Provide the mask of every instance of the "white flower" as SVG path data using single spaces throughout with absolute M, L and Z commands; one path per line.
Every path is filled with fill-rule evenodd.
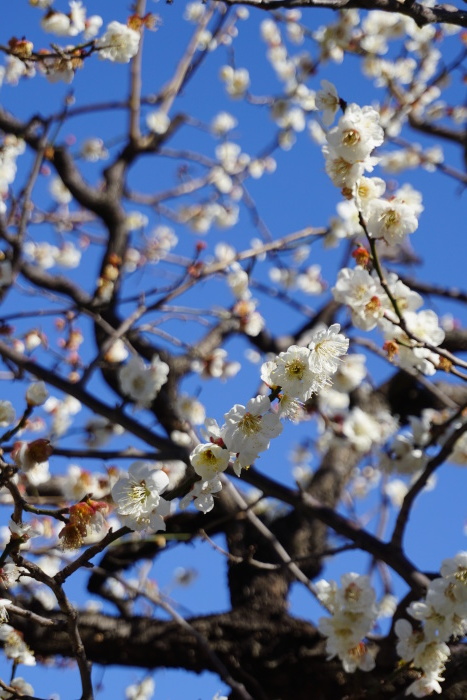
M 321 265 L 311 265 L 306 268 L 305 272 L 298 275 L 297 278 L 297 285 L 300 290 L 307 294 L 320 294 L 325 290 L 326 286 L 321 277 Z
M 355 104 L 349 104 L 346 109 L 344 114 L 339 120 L 338 125 L 328 132 L 327 139 L 330 147 L 335 154 L 351 164 L 359 161 L 364 161 L 376 147 L 382 144 L 384 140 L 384 133 L 380 123 L 380 117 L 376 110 L 368 106 L 362 108 Z
M 467 582 L 467 551 L 461 551 L 452 558 L 450 558 L 443 560 L 440 572 L 443 577 L 448 578 L 453 578 L 460 581 Z
M 77 414 L 81 409 L 81 405 L 79 401 L 68 394 L 62 402 L 58 398 L 50 396 L 44 404 L 44 410 L 52 415 L 52 429 L 54 434 L 58 436 L 64 434 L 71 424 L 71 416 Z
M 206 418 L 205 409 L 202 403 L 193 397 L 186 394 L 181 394 L 177 400 L 177 407 L 183 418 L 194 425 L 199 425 L 203 424 Z
M 186 509 L 193 499 L 194 506 L 203 513 L 208 513 L 214 508 L 214 499 L 212 494 L 218 493 L 222 488 L 222 484 L 218 476 L 216 476 L 206 481 L 196 481 L 192 488 L 181 500 L 179 505 L 181 509 Z
M 42 19 L 40 23 L 42 29 L 46 32 L 54 34 L 58 36 L 65 36 L 70 35 L 71 21 L 70 17 L 60 12 L 50 10 Z
M 406 695 L 412 695 L 419 698 L 430 695 L 435 691 L 438 695 L 443 691 L 439 682 L 445 679 L 436 673 L 433 674 L 425 674 L 408 686 L 405 692 Z
M 349 340 L 340 332 L 340 324 L 333 324 L 328 328 L 320 329 L 314 332 L 308 347 L 311 351 L 310 358 L 310 368 L 318 375 L 326 375 L 333 374 L 339 368 L 340 356 L 346 354 L 349 346 Z
M 370 415 L 358 407 L 354 407 L 344 421 L 342 428 L 343 433 L 357 450 L 361 452 L 365 452 L 369 451 L 374 443 L 378 444 L 381 440 L 381 428 L 379 422 Z
M 338 278 L 335 287 L 331 290 L 335 300 L 348 305 L 352 311 L 352 322 L 359 328 L 370 330 L 376 326 L 378 320 L 383 317 L 385 309 L 382 302 L 385 298 L 385 293 L 379 283 L 373 278 L 369 272 L 361 267 L 357 267 L 353 269 L 344 268 L 339 271 Z
M 95 45 L 99 50 L 99 57 L 102 59 L 107 59 L 114 62 L 123 63 L 128 63 L 131 58 L 135 56 L 139 48 L 140 34 L 136 31 L 127 26 L 116 21 L 112 21 L 107 27 L 106 31 L 103 36 L 96 40 Z
M 204 3 L 200 1 L 195 1 L 193 2 L 189 2 L 186 6 L 185 11 L 183 16 L 185 20 L 195 23 L 198 23 L 204 16 L 206 12 L 206 7 Z
M 139 683 L 132 685 L 128 686 L 125 691 L 125 697 L 129 700 L 150 700 L 153 696 L 155 689 L 155 682 L 151 677 L 147 677 Z
M 11 605 L 12 601 L 8 599 L 4 599 L 0 598 L 0 625 L 6 621 L 7 619 L 8 621 L 8 615 L 7 608 Z
M 334 604 L 339 608 L 345 608 L 346 612 L 361 613 L 365 613 L 371 616 L 375 614 L 376 593 L 372 587 L 369 576 L 359 574 L 351 572 L 341 575 L 341 587 L 337 591 Z
M 13 423 L 15 419 L 15 411 L 13 406 L 10 401 L 2 400 L 0 403 L 0 427 L 5 427 Z
M 366 361 L 366 356 L 361 354 L 349 354 L 342 358 L 342 360 L 336 372 L 333 377 L 333 388 L 338 391 L 343 392 L 351 392 L 361 384 L 367 373 L 365 365 Z
M 110 346 L 105 353 L 104 358 L 107 362 L 116 363 L 122 362 L 127 359 L 129 353 L 123 340 L 118 337 Z
M 34 695 L 34 690 L 32 686 L 21 677 L 17 676 L 9 683 L 10 687 L 17 691 L 20 697 L 24 695 L 26 696 L 30 696 Z M 1 690 L 0 688 L 0 700 L 7 700 L 13 697 L 9 691 Z
M 216 444 L 210 443 L 196 445 L 190 456 L 190 460 L 193 467 L 197 474 L 204 480 L 210 480 L 218 474 L 226 469 L 229 463 L 230 457 L 230 451 Z
M 81 156 L 86 160 L 90 162 L 95 162 L 99 160 L 104 160 L 108 158 L 109 154 L 107 150 L 104 145 L 104 142 L 99 138 L 88 138 L 82 145 L 80 151 Z
M 261 370 L 261 379 L 271 387 L 280 386 L 287 395 L 304 400 L 308 399 L 312 393 L 317 391 L 321 386 L 318 380 L 316 373 L 312 370 L 310 360 L 311 353 L 308 348 L 292 345 L 286 352 L 282 352 L 271 361 L 263 364 Z
M 381 178 L 375 177 L 367 178 L 369 177 L 362 176 L 357 182 L 354 189 L 355 195 L 355 200 L 359 210 L 361 210 L 365 217 L 366 217 L 367 206 L 373 199 L 381 197 L 384 193 L 386 188 L 386 183 Z
M 17 664 L 23 664 L 29 666 L 34 666 L 36 663 L 33 653 L 25 643 L 21 635 L 14 628 L 7 624 L 0 625 L 0 640 L 4 643 L 3 650 L 6 657 L 12 660 Z
M 52 448 L 48 440 L 44 439 L 39 439 L 32 442 L 19 441 L 14 444 L 11 454 L 12 458 L 16 464 L 26 475 L 29 482 L 34 485 L 38 485 L 47 481 L 50 477 L 48 465 L 48 458 L 52 452 Z
M 169 370 L 169 366 L 156 355 L 153 358 L 150 366 L 146 365 L 140 357 L 136 356 L 132 356 L 129 362 L 119 370 L 119 379 L 122 392 L 131 399 L 136 402 L 137 406 L 144 407 L 148 407 L 152 402 L 159 392 L 161 388 L 167 381 Z
M 408 487 L 405 482 L 399 479 L 395 479 L 386 483 L 383 488 L 384 494 L 388 497 L 391 502 L 393 506 L 397 507 L 401 506 L 406 495 L 408 491 Z
M 57 177 L 54 177 L 50 184 L 49 191 L 52 197 L 60 204 L 67 204 L 71 202 L 72 196 L 70 192 L 61 179 Z
M 225 82 L 227 92 L 232 98 L 241 98 L 249 87 L 250 81 L 248 70 L 243 68 L 234 69 L 230 66 L 224 66 L 221 68 L 220 75 L 221 79 Z
M 221 434 L 225 444 L 229 450 L 238 454 L 236 470 L 249 466 L 256 458 L 260 452 L 268 449 L 270 439 L 279 435 L 282 431 L 283 427 L 278 416 L 270 411 L 270 400 L 264 396 L 258 396 L 249 401 L 246 406 L 236 404 L 225 416 L 226 422 L 222 429 Z
M 70 34 L 74 36 L 81 32 L 85 30 L 86 8 L 82 4 L 81 0 L 70 0 L 70 13 L 71 25 L 72 23 Z
M 170 508 L 169 504 L 161 498 L 161 494 L 165 491 L 169 484 L 169 478 L 165 472 L 154 468 L 150 463 L 138 461 L 129 466 L 128 477 L 121 478 L 114 485 L 111 490 L 112 497 L 117 506 L 116 510 L 123 523 L 134 530 L 142 530 L 149 529 L 153 530 L 166 529 L 163 520 L 163 516 L 168 515 Z
M 322 149 L 323 154 L 325 157 L 325 168 L 327 173 L 336 187 L 343 188 L 352 188 L 362 175 L 365 170 L 372 170 L 372 165 L 369 160 L 366 168 L 362 162 L 352 162 L 347 160 L 333 150 L 326 144 Z
M 399 202 L 395 200 L 372 199 L 367 205 L 366 214 L 367 218 L 366 223 L 369 235 L 374 238 L 383 238 L 389 245 L 393 245 L 402 241 L 406 235 L 414 232 L 418 227 L 418 221 L 412 207 L 403 202 Z
M 342 576 L 341 581 L 342 585 L 340 589 L 335 582 L 319 581 L 316 585 L 318 599 L 332 614 L 332 618 L 320 618 L 318 625 L 319 631 L 327 637 L 326 648 L 329 659 L 337 655 L 341 659 L 344 669 L 348 672 L 353 672 L 358 668 L 364 671 L 371 671 L 375 665 L 374 657 L 368 650 L 365 644 L 361 641 L 371 629 L 377 617 L 378 611 L 375 603 L 376 597 L 368 576 L 361 576 L 355 573 L 350 573 Z
M 237 264 L 232 264 L 232 272 L 229 273 L 227 277 L 227 282 L 230 289 L 237 299 L 248 299 L 252 296 L 249 290 L 249 278 L 248 273 Z
M 28 388 L 26 394 L 26 400 L 29 406 L 39 406 L 44 404 L 48 398 L 49 394 L 44 382 L 43 381 L 39 381 L 31 384 Z
M 219 112 L 213 120 L 211 124 L 212 131 L 216 136 L 220 136 L 225 135 L 229 131 L 233 130 L 237 124 L 237 119 L 229 113 L 225 112 Z
M 321 80 L 321 89 L 316 94 L 315 100 L 316 108 L 322 111 L 322 122 L 324 126 L 330 126 L 340 106 L 338 93 L 336 87 L 330 82 L 326 80 Z
M 156 110 L 148 114 L 146 118 L 146 123 L 149 129 L 153 132 L 160 135 L 166 133 L 170 125 L 170 119 L 167 114 L 160 110 Z
M 92 15 L 85 20 L 85 24 L 84 39 L 87 40 L 94 38 L 98 33 L 103 23 L 103 18 L 97 15 Z
M 51 245 L 47 242 L 35 243 L 31 241 L 26 241 L 24 244 L 23 249 L 26 255 L 31 258 L 34 262 L 44 269 L 48 269 L 54 266 L 59 250 L 56 246 Z
M 145 215 L 138 211 L 132 211 L 127 214 L 125 221 L 125 226 L 127 231 L 135 231 L 144 228 L 148 223 L 148 217 Z

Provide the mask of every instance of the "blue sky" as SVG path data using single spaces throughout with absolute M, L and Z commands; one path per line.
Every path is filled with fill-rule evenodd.
M 245 151 L 255 156 L 272 142 L 276 129 L 265 108 L 229 100 L 218 77 L 219 68 L 233 58 L 236 66 L 250 69 L 252 95 L 278 94 L 281 87 L 265 57 L 265 46 L 259 37 L 259 24 L 266 14 L 250 10 L 250 20 L 238 24 L 240 32 L 232 47 L 223 48 L 211 54 L 176 102 L 173 113 L 183 112 L 206 124 L 221 110 L 228 110 L 240 121 L 233 135 Z M 308 226 L 326 226 L 342 196 L 325 175 L 323 156 L 306 131 L 298 135 L 298 145 L 289 152 L 276 151 L 277 173 L 249 182 L 247 187 L 274 239 Z M 410 272 L 424 280 L 461 287 L 465 279 L 465 216 L 462 209 L 464 196 L 454 180 L 419 169 L 392 177 L 399 186 L 407 182 L 422 192 L 425 210 L 411 242 L 424 264 Z M 465 548 L 464 522 L 466 518 L 464 499 L 467 476 L 464 469 L 448 465 L 439 471 L 437 489 L 419 497 L 411 517 L 407 540 L 407 553 L 421 569 L 436 570 L 442 559 Z M 127 99 L 129 68 L 92 58 L 70 86 L 49 84 L 42 76 L 20 83 L 17 87 L 3 86 L 0 91 L 1 104 L 23 119 L 36 112 L 47 115 L 61 111 L 64 98 L 72 89 L 76 107 L 96 102 Z M 161 590 L 195 615 L 227 609 L 223 559 L 208 544 L 172 547 L 156 562 L 151 573 Z M 160 14 L 162 21 L 159 31 L 145 35 L 143 94 L 156 93 L 169 80 L 194 27 L 182 19 L 185 4 L 176 0 L 173 4 L 149 3 L 147 9 Z M 259 382 L 259 366 L 246 362 L 237 378 L 225 384 L 203 382 L 196 375 L 187 380 L 183 388 L 201 396 L 209 415 L 220 421 L 234 403 L 245 403 L 255 393 Z M 307 83 L 315 91 L 323 77 L 334 82 L 343 99 L 365 105 L 381 99 L 381 93 L 359 74 L 358 58 L 351 55 L 342 65 L 326 64 Z M 198 677 L 181 672 L 160 670 L 155 673 L 157 700 L 210 700 L 216 691 L 227 690 L 216 676 L 208 674 Z M 117 148 L 127 123 L 124 111 L 104 111 L 66 121 L 58 140 L 76 139 L 76 150 L 87 137 L 100 137 Z M 0 44 L 6 44 L 11 36 L 26 37 L 43 47 L 45 38 L 37 25 L 42 12 L 21 0 L 3 7 Z M 143 158 L 130 175 L 130 186 L 148 194 L 171 186 L 177 178 L 172 160 Z M 292 486 L 293 482 L 288 457 L 292 444 L 310 433 L 310 423 L 297 430 L 288 426 L 273 452 L 264 454 L 257 468 Z M 52 688 L 64 699 L 70 698 L 70 682 L 78 682 L 77 670 L 36 667 L 19 672 L 34 684 L 36 695 L 47 698 Z M 258 235 L 249 213 L 242 208 L 238 225 L 227 231 L 212 230 L 203 240 L 207 246 L 203 256 L 213 255 L 215 245 L 224 240 L 240 250 L 249 248 L 251 239 Z M 102 700 L 124 698 L 123 687 L 145 675 L 141 670 L 95 669 L 102 686 L 96 696 Z M 285 335 L 295 330 L 302 320 L 298 314 L 258 293 L 260 309 L 272 331 Z M 200 284 L 182 303 L 205 307 L 232 303 L 232 297 L 221 279 Z M 202 131 L 187 125 L 170 143 L 171 148 L 198 150 L 212 157 L 217 141 Z M 312 246 L 308 264 L 319 263 L 329 286 L 333 286 L 343 254 L 343 247 L 326 251 L 318 240 Z M 350 569 L 365 573 L 368 565 L 367 555 L 348 553 L 327 563 L 325 576 L 333 578 Z M 88 12 L 102 14 L 105 23 L 113 19 L 124 22 L 128 13 L 128 2 L 96 0 L 88 3 Z M 291 598 L 292 611 L 312 620 L 322 613 L 307 591 L 295 585 Z M 191 256 L 200 237 L 176 225 L 180 254 Z M 169 322 L 163 327 L 190 343 L 203 330 L 181 322 Z M 175 569 L 180 566 L 197 569 L 198 574 L 190 588 L 173 587 Z M 450 312 L 465 322 L 465 311 L 459 306 L 436 299 L 424 305 L 440 314 Z M 50 177 L 41 176 L 33 198 L 45 208 L 53 206 L 48 191 Z M 313 28 L 335 17 L 330 11 L 304 12 L 304 21 Z M 374 358 L 369 363 L 377 382 L 391 374 L 391 368 Z M 243 359 L 246 342 L 237 339 L 227 342 L 230 357 Z M 83 258 L 86 274 L 92 281 L 97 264 L 91 246 Z M 443 144 L 447 163 L 462 170 L 461 153 Z M 57 234 L 46 226 L 34 228 L 38 239 L 56 242 Z M 83 164 L 83 170 L 91 183 L 98 180 L 101 165 Z M 127 282 L 127 294 L 135 293 L 143 282 L 137 274 Z M 460 45 L 456 36 L 447 41 L 447 55 L 455 55 Z M 18 298 L 12 295 L 6 302 L 3 314 L 17 309 Z M 70 271 L 70 277 L 86 286 L 82 268 Z M 28 155 L 19 164 L 19 183 L 27 175 Z M 323 302 L 297 293 L 297 298 L 315 308 Z M 108 388 L 99 386 L 102 398 L 110 403 L 116 399 Z M 78 576 L 69 597 L 82 601 Z M 28 309 L 40 309 L 44 300 L 28 297 Z M 166 221 L 140 206 L 150 217 L 150 227 Z M 40 321 L 42 330 L 53 335 L 52 323 L 45 318 Z M 65 461 L 52 459 L 52 472 L 59 473 Z M 267 272 L 255 268 L 255 275 L 263 282 L 268 281 Z M 75 435 L 60 441 L 62 447 L 75 445 Z M 29 319 L 16 323 L 18 329 L 31 327 Z M 67 3 L 58 0 L 53 7 L 66 11 Z M 415 142 L 432 145 L 426 138 L 416 135 Z M 6 664 L 0 662 L 0 673 L 7 680 Z M 83 410 L 76 423 L 82 426 L 87 416 Z M 79 323 L 84 333 L 91 331 L 85 321 Z M 4 386 L 5 398 L 10 398 L 11 388 Z M 115 445 L 128 445 L 128 436 Z M 404 591 L 396 577 L 396 591 Z M 452 99 L 461 100 L 452 87 Z

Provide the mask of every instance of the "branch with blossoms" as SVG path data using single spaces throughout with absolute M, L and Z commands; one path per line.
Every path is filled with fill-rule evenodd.
M 354 9 L 373 10 L 379 10 L 384 12 L 404 15 L 411 18 L 421 27 L 434 23 L 445 23 L 463 27 L 467 27 L 467 12 L 451 7 L 447 8 L 440 6 L 431 7 L 418 2 L 400 2 L 396 0 L 226 0 L 226 4 L 234 6 L 239 5 L 253 6 L 261 10 L 270 11 L 282 8 L 291 9 L 302 8 L 306 9 L 323 8 L 338 11 Z
M 89 663 L 211 670 L 230 686 L 232 698 L 321 697 L 382 696 L 448 694 L 465 653 L 461 640 L 466 631 L 465 552 L 442 561 L 439 574 L 427 573 L 406 552 L 408 525 L 423 493 L 446 462 L 467 464 L 464 378 L 466 335 L 455 318 L 442 318 L 426 305 L 431 293 L 465 303 L 465 291 L 413 282 L 400 269 L 419 260 L 408 244 L 422 224 L 422 194 L 394 179 L 399 172 L 417 167 L 463 179 L 434 139 L 462 147 L 466 107 L 452 95 L 464 83 L 465 37 L 454 30 L 466 24 L 463 11 L 413 2 L 259 2 L 250 23 L 270 9 L 258 31 L 278 87 L 265 95 L 237 41 L 249 16 L 244 3 L 188 3 L 182 10 L 193 31 L 167 75 L 161 61 L 148 84 L 144 66 L 160 36 L 146 33 L 156 23 L 143 0 L 133 3 L 130 17 L 105 23 L 75 0 L 61 13 L 47 0 L 31 0 L 44 31 L 59 38 L 42 51 L 25 38 L 2 38 L 4 107 L 0 111 L 0 270 L 2 379 L 15 382 L 14 401 L 0 400 L 2 508 L 11 518 L 1 537 L 0 578 L 8 596 L 0 600 L 0 641 L 14 671 L 4 693 L 33 693 L 16 669 L 57 653 L 77 660 L 84 697 L 93 697 Z M 144 565 L 207 536 L 226 562 L 230 610 L 224 613 L 182 618 Z M 323 147 L 325 169 L 342 200 L 328 223 L 320 223 L 315 198 L 305 219 L 283 224 L 265 181 L 288 162 L 288 154 L 306 131 Z M 126 98 L 83 104 L 79 87 L 39 115 L 19 118 L 7 111 L 9 90 L 42 74 L 50 82 L 73 83 L 79 70 L 127 70 L 130 83 Z M 351 55 L 381 93 L 371 107 L 355 104 L 352 83 L 339 90 L 326 80 L 315 90 L 316 77 Z M 214 64 L 226 98 L 242 106 L 208 117 L 210 104 L 193 111 L 187 98 Z M 297 581 L 325 610 L 316 627 L 291 614 L 288 597 Z M 339 580 L 327 580 L 327 558 L 357 549 L 371 559 L 367 573 L 345 572 Z M 88 593 L 106 602 L 106 612 L 73 607 L 63 591 L 79 574 L 88 574 Z M 74 118 L 104 116 L 106 128 L 79 144 L 70 130 Z M 270 115 L 268 130 L 257 129 L 250 152 L 244 148 L 242 112 Z M 223 420 L 206 419 L 207 382 L 231 382 L 216 398 Z M 310 27 L 298 7 L 339 10 L 325 26 Z M 370 377 L 362 347 L 395 372 L 381 383 Z M 212 229 L 230 229 L 238 225 L 257 239 L 199 240 Z M 341 246 L 335 278 L 315 261 L 321 250 Z M 128 697 L 150 697 L 155 687 L 148 675 L 127 689 Z M 281 445 L 288 434 L 299 436 L 290 454 L 291 474 L 284 470 Z M 247 385 L 235 347 L 245 346 L 254 388 Z M 167 587 L 171 591 L 194 580 L 196 574 L 183 568 Z M 406 126 L 432 139 L 418 146 L 405 138 Z M 411 590 L 397 607 L 393 593 L 401 584 Z M 298 187 L 285 187 L 292 217 Z M 141 179 L 144 158 L 159 165 Z M 34 377 L 23 400 L 16 387 Z M 384 616 L 392 618 L 391 632 L 384 636 Z M 381 166 L 394 180 L 373 176 Z M 159 606 L 173 619 L 157 620 Z M 287 310 L 276 328 L 276 309 Z

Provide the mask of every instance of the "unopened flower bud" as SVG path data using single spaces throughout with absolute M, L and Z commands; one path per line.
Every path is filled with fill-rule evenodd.
M 26 394 L 26 400 L 29 406 L 39 406 L 45 403 L 49 395 L 44 382 L 40 381 L 31 384 L 28 388 Z

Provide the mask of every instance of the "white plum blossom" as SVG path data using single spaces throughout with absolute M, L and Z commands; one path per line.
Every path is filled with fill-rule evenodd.
M 221 79 L 225 84 L 226 90 L 229 95 L 234 98 L 238 98 L 242 97 L 248 88 L 250 83 L 250 79 L 248 70 L 244 68 L 235 69 L 227 65 L 221 68 L 220 75 Z
M 222 136 L 235 128 L 238 124 L 237 120 L 234 116 L 227 112 L 219 112 L 213 119 L 211 124 L 211 128 L 213 132 L 216 136 Z
M 83 142 L 81 147 L 80 152 L 81 157 L 90 162 L 96 162 L 100 160 L 104 160 L 108 158 L 109 154 L 106 148 L 105 148 L 103 140 L 99 138 L 89 138 Z
M 346 354 L 349 346 L 349 340 L 340 332 L 340 324 L 334 324 L 327 328 L 320 328 L 314 332 L 308 346 L 311 352 L 310 357 L 310 365 L 313 372 L 318 375 L 327 375 L 334 374 L 337 370 L 339 366 L 341 356 Z
M 59 266 L 70 269 L 78 267 L 80 263 L 81 259 L 81 252 L 71 241 L 66 241 L 59 249 L 55 259 L 55 263 Z
M 382 438 L 382 432 L 380 422 L 376 420 L 373 416 L 365 412 L 356 405 L 345 419 L 342 426 L 342 432 L 356 449 L 361 452 L 368 452 L 374 444 L 380 443 Z
M 9 625 L 8 624 L 0 625 L 0 639 L 3 643 L 3 652 L 7 658 L 11 659 L 17 664 L 22 664 L 28 666 L 33 666 L 37 664 L 33 653 L 24 641 L 22 635 Z
M 256 459 L 259 453 L 268 449 L 271 439 L 278 436 L 282 431 L 283 427 L 278 416 L 270 411 L 270 400 L 264 396 L 257 396 L 249 401 L 246 406 L 236 404 L 225 416 L 226 422 L 221 432 L 221 436 L 228 450 L 237 454 L 237 461 L 234 467 L 237 471 L 247 467 Z
M 8 685 L 18 693 L 19 697 L 24 696 L 30 696 L 34 695 L 34 691 L 33 687 L 20 676 L 16 676 Z M 0 700 L 8 700 L 14 696 L 8 691 L 0 689 Z
M 202 403 L 193 397 L 186 394 L 181 394 L 177 400 L 177 407 L 183 418 L 194 425 L 200 425 L 204 423 L 206 416 L 204 407 Z
M 360 386 L 366 375 L 367 371 L 365 366 L 366 362 L 366 356 L 361 354 L 349 354 L 342 358 L 336 372 L 333 376 L 333 389 L 342 392 L 350 392 Z
M 389 245 L 393 245 L 402 241 L 406 235 L 414 232 L 418 226 L 418 221 L 412 207 L 405 203 L 395 200 L 372 199 L 368 204 L 366 210 L 366 223 L 369 235 L 374 238 L 383 238 Z
M 412 340 L 400 327 L 385 322 L 384 328 L 387 339 L 394 338 L 398 344 L 397 353 L 397 362 L 400 367 L 410 369 L 415 368 L 427 375 L 434 375 L 439 361 L 439 355 L 425 347 L 419 347 L 417 344 L 426 342 L 433 346 L 439 346 L 443 341 L 446 333 L 440 328 L 438 317 L 432 310 L 423 310 L 418 312 L 408 311 L 404 312 L 404 320 L 409 333 L 413 334 L 416 340 Z
M 463 638 L 467 630 L 467 552 L 460 552 L 454 557 L 443 561 L 440 572 L 441 576 L 429 582 L 425 598 L 421 601 L 412 601 L 407 609 L 407 613 L 419 623 L 416 630 L 407 619 L 398 619 L 394 628 L 398 639 L 396 651 L 403 660 L 419 670 L 420 676 L 407 688 L 406 693 L 419 697 L 425 697 L 433 692 L 441 693 L 442 674 L 451 652 L 447 643 L 451 638 Z
M 124 394 L 134 401 L 138 407 L 148 407 L 158 394 L 162 386 L 166 383 L 169 372 L 169 366 L 158 357 L 156 354 L 148 367 L 139 356 L 132 356 L 129 362 L 119 369 L 119 380 L 121 388 Z
M 180 508 L 183 509 L 187 508 L 192 500 L 194 506 L 200 511 L 204 513 L 210 512 L 214 507 L 214 499 L 213 495 L 221 491 L 222 485 L 219 476 L 215 476 L 208 480 L 201 480 L 196 482 L 191 489 L 181 500 L 179 504 Z
M 39 439 L 31 442 L 19 441 L 14 443 L 11 455 L 14 462 L 24 473 L 31 484 L 38 485 L 47 481 L 50 477 L 48 459 L 52 452 L 52 448 L 49 441 L 45 439 Z
M 354 162 L 348 161 L 334 151 L 328 145 L 324 145 L 322 150 L 325 160 L 325 168 L 327 173 L 336 187 L 343 188 L 352 188 L 366 170 L 372 171 L 373 167 L 373 163 L 368 161 L 366 165 L 361 162 Z
M 195 360 L 192 364 L 192 370 L 199 373 L 205 378 L 218 378 L 224 381 L 235 376 L 240 371 L 241 367 L 239 362 L 227 360 L 227 351 L 223 348 L 217 348 L 203 361 Z
M 170 125 L 170 119 L 166 113 L 160 110 L 156 110 L 149 113 L 146 118 L 146 123 L 149 129 L 156 134 L 162 135 L 162 134 L 166 133 Z
M 311 367 L 311 351 L 307 348 L 294 345 L 289 347 L 287 351 L 281 353 L 272 361 L 264 363 L 261 369 L 261 377 L 264 382 L 272 387 L 279 386 L 287 394 L 305 401 L 308 398 L 322 386 L 320 379 Z
M 344 268 L 339 271 L 335 287 L 331 290 L 335 300 L 350 306 L 352 314 L 352 322 L 359 328 L 370 331 L 384 315 L 383 301 L 386 297 L 385 293 L 379 282 L 364 268 L 357 265 L 356 269 Z
M 374 149 L 384 142 L 384 133 L 380 123 L 379 113 L 374 108 L 366 106 L 362 108 L 352 103 L 347 106 L 344 115 L 340 117 L 338 124 L 327 133 L 327 141 L 332 152 L 346 161 L 352 163 L 365 161 Z
M 362 576 L 355 573 L 349 573 L 342 576 L 340 589 L 334 581 L 329 582 L 322 580 L 315 583 L 318 600 L 328 609 L 332 616 L 328 618 L 323 617 L 319 619 L 318 628 L 322 634 L 326 636 L 326 650 L 329 658 L 337 656 L 341 659 L 344 670 L 348 672 L 353 672 L 358 668 L 364 671 L 371 671 L 375 666 L 374 656 L 370 652 L 362 640 L 371 630 L 378 615 L 378 609 L 376 605 L 376 597 L 368 576 Z
M 46 32 L 54 34 L 58 36 L 66 36 L 71 35 L 71 18 L 67 15 L 63 13 L 52 10 L 49 10 L 41 21 L 41 28 Z
M 62 400 L 60 400 L 56 397 L 50 396 L 46 401 L 44 405 L 44 410 L 52 416 L 52 431 L 54 435 L 59 436 L 65 433 L 72 423 L 72 416 L 76 415 L 81 409 L 81 404 L 75 397 L 68 395 Z
M 130 685 L 126 688 L 125 693 L 125 698 L 128 700 L 150 700 L 153 696 L 155 689 L 155 683 L 151 676 L 143 679 L 140 683 Z
M 326 80 L 321 80 L 321 90 L 317 91 L 315 99 L 316 107 L 318 110 L 322 111 L 322 124 L 327 127 L 331 125 L 339 108 L 340 104 L 338 93 L 336 87 L 330 82 Z
M 49 394 L 44 382 L 42 381 L 31 383 L 26 392 L 26 400 L 29 406 L 39 406 L 44 404 L 49 397 Z
M 122 24 L 117 21 L 111 21 L 108 25 L 104 34 L 100 38 L 95 41 L 96 48 L 99 49 L 99 57 L 102 59 L 107 59 L 114 62 L 123 63 L 128 63 L 136 54 L 139 48 L 140 34 L 126 25 Z
M 4 400 L 0 400 L 0 427 L 5 427 L 13 423 L 15 419 L 15 410 L 13 406 L 10 401 Z
M 49 191 L 52 197 L 60 204 L 65 205 L 71 202 L 72 198 L 72 194 L 71 193 L 59 177 L 55 177 L 51 182 L 49 187 Z
M 138 461 L 129 466 L 128 477 L 122 477 L 115 483 L 111 490 L 112 498 L 116 504 L 116 511 L 121 521 L 131 529 L 136 531 L 147 530 L 165 530 L 165 524 L 163 518 L 170 513 L 170 504 L 160 496 L 169 485 L 169 478 L 165 472 L 146 462 Z
M 83 36 L 85 40 L 89 40 L 94 38 L 98 33 L 103 23 L 102 17 L 98 15 L 93 15 L 86 18 L 85 23 L 85 27 Z
M 228 466 L 230 458 L 230 452 L 219 445 L 211 443 L 200 444 L 195 447 L 190 456 L 190 461 L 196 473 L 204 480 L 210 480 L 225 470 Z

